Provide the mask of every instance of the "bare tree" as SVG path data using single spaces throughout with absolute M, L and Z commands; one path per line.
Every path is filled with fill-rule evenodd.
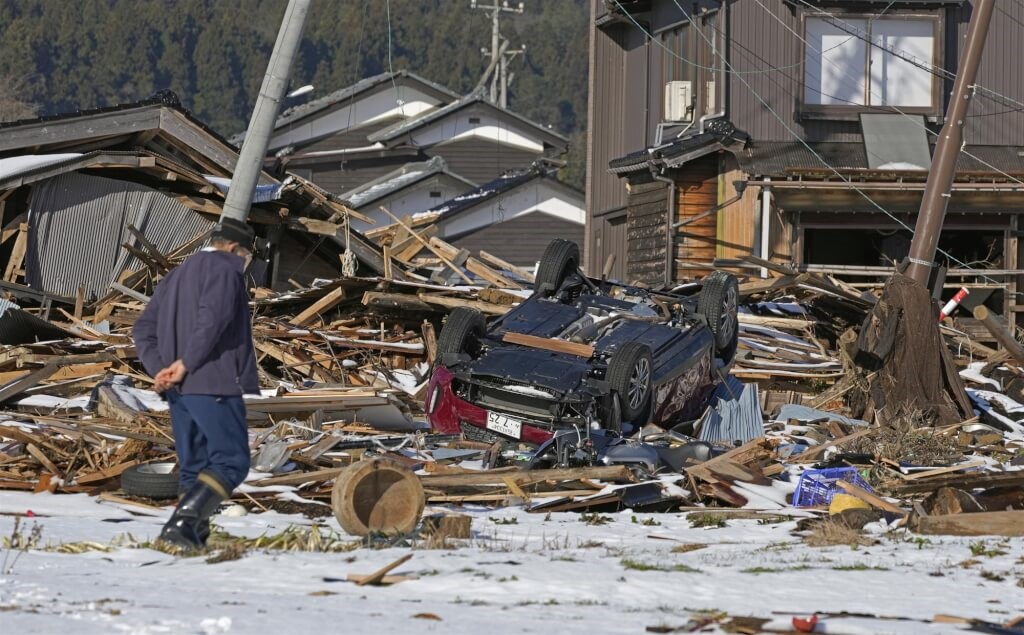
M 0 122 L 12 121 L 35 117 L 37 113 L 37 106 L 24 97 L 29 91 L 29 81 L 26 76 L 9 75 L 0 75 Z

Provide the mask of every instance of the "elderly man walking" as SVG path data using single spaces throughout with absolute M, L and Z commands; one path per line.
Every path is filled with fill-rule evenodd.
M 147 307 L 132 328 L 137 352 L 146 370 L 155 380 L 154 389 L 169 401 L 176 452 L 180 466 L 179 505 L 159 536 L 163 541 L 185 548 L 203 548 L 209 533 L 209 518 L 246 476 L 251 462 L 243 394 L 260 391 L 243 273 L 255 239 L 252 229 L 245 223 L 226 218 L 214 229 L 210 246 L 191 256 L 159 283 Z

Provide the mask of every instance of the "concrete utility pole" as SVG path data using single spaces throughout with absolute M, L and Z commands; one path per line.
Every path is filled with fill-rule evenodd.
M 290 0 L 286 11 L 250 121 L 234 173 L 221 218 L 230 218 L 245 222 L 248 216 L 270 138 L 288 83 L 293 60 L 298 49 L 311 0 Z
M 499 28 L 500 16 L 503 12 L 524 14 L 524 2 L 519 2 L 517 7 L 511 7 L 508 1 L 504 0 L 500 5 L 495 1 L 494 5 L 480 5 L 477 0 L 471 0 L 471 8 L 492 11 L 492 29 L 491 46 L 489 50 L 483 48 L 482 52 L 491 60 L 481 81 L 482 85 L 490 76 L 490 102 L 498 103 L 503 107 L 507 107 L 507 91 L 511 78 L 507 70 L 507 59 L 524 52 L 525 48 L 507 51 L 508 41 L 501 36 Z
M 937 142 L 915 228 L 909 256 L 909 264 L 906 275 L 924 286 L 928 283 L 954 180 L 956 160 L 963 143 L 963 131 L 971 99 L 974 92 L 973 87 L 982 55 L 995 0 L 976 0 L 966 37 L 964 58 L 955 78 L 951 100 L 942 130 Z

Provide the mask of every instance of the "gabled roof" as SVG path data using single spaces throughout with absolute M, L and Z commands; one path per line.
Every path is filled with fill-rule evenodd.
M 427 179 L 438 174 L 445 174 L 463 183 L 468 187 L 472 187 L 473 183 L 448 170 L 447 165 L 442 157 L 433 157 L 429 161 L 409 163 L 389 173 L 342 194 L 340 198 L 346 201 L 350 207 L 358 209 Z
M 393 143 L 402 136 L 429 125 L 464 109 L 478 104 L 496 111 L 502 116 L 510 118 L 538 132 L 548 145 L 557 146 L 565 145 L 569 142 L 565 137 L 539 124 L 485 99 L 478 93 L 473 93 L 440 108 L 426 112 L 419 116 L 402 121 L 368 136 L 369 142 L 381 142 L 387 144 Z
M 434 215 L 447 219 L 476 207 L 534 180 L 542 178 L 550 179 L 561 186 L 578 194 L 582 197 L 582 192 L 558 180 L 555 175 L 557 169 L 548 162 L 543 160 L 538 160 L 529 169 L 513 171 L 446 201 L 416 216 Z
M 286 110 L 280 114 L 275 124 L 275 129 L 289 124 L 326 109 L 333 105 L 353 98 L 382 84 L 407 79 L 420 84 L 429 91 L 449 100 L 455 100 L 459 98 L 458 94 L 441 85 L 406 70 L 401 70 L 394 73 L 388 72 L 365 78 L 350 86 L 338 90 L 324 96 Z

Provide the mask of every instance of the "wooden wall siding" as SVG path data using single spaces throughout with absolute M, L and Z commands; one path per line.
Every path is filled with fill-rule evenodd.
M 442 156 L 452 172 L 478 185 L 485 183 L 499 177 L 508 170 L 529 168 L 532 163 L 543 155 L 529 151 L 499 144 L 485 139 L 468 139 L 431 147 L 425 152 L 430 156 Z
M 548 244 L 555 238 L 564 238 L 582 244 L 584 229 L 583 225 L 570 222 L 542 212 L 533 212 L 504 222 L 491 225 L 451 241 L 456 246 L 467 249 L 474 254 L 484 250 L 519 266 L 533 267 L 541 257 Z
M 712 154 L 686 164 L 676 174 L 676 200 L 675 221 L 683 221 L 700 215 L 715 207 L 718 202 L 718 162 L 717 155 Z M 674 233 L 676 270 L 674 280 L 682 280 L 700 276 L 708 273 L 717 254 L 718 226 L 716 212 L 679 228 Z M 694 265 L 704 266 L 695 269 Z
M 807 141 L 863 141 L 858 121 L 800 120 L 797 116 L 797 104 L 803 90 L 802 77 L 803 43 L 786 26 L 802 34 L 800 14 L 783 0 L 759 0 L 775 18 L 754 2 L 735 3 L 729 7 L 731 32 L 730 63 L 736 71 L 745 71 L 744 79 L 750 84 L 749 88 L 734 75 L 730 77 L 730 117 L 737 127 L 749 133 L 755 141 L 796 141 L 795 137 L 761 102 L 754 93 L 760 95 L 797 135 Z M 978 84 L 1019 101 L 1024 92 L 1024 73 L 1020 72 L 1019 65 L 1024 48 L 1021 26 L 1024 21 L 1024 7 L 1019 3 L 999 3 L 1009 16 L 997 13 L 992 22 L 979 72 Z M 972 103 L 972 113 L 964 135 L 969 145 L 1024 145 L 1024 111 L 980 97 Z M 960 6 L 946 10 L 945 66 L 948 71 L 956 72 L 973 0 Z M 948 98 L 952 81 L 946 83 L 943 93 Z M 834 13 L 839 11 L 833 6 L 825 9 Z M 779 69 L 756 73 L 771 67 Z
M 588 274 L 595 277 L 600 276 L 607 260 L 611 254 L 615 254 L 615 260 L 610 274 L 611 278 L 624 281 L 626 277 L 627 229 L 627 215 L 624 208 L 621 213 L 613 213 L 592 219 L 593 226 L 591 230 L 592 248 L 590 253 L 591 259 L 584 268 Z
M 747 187 L 740 199 L 721 209 L 718 214 L 718 235 L 721 240 L 718 246 L 717 257 L 725 259 L 736 259 L 756 253 L 760 247 L 760 237 L 757 232 L 760 222 L 760 187 Z M 747 176 L 739 167 L 735 157 L 730 153 L 722 153 L 719 158 L 719 204 L 724 203 L 733 199 L 736 195 L 735 181 L 745 181 Z
M 359 128 L 342 130 L 330 136 L 317 140 L 310 144 L 297 148 L 297 153 L 315 152 L 364 147 L 371 145 L 367 138 L 370 135 L 402 120 L 402 117 L 391 117 L 381 121 L 368 124 Z
M 635 184 L 631 186 L 628 196 L 627 209 L 627 229 L 626 274 L 627 282 L 642 282 L 653 286 L 664 283 L 666 260 L 666 228 L 668 186 L 664 183 L 655 181 L 649 183 Z

